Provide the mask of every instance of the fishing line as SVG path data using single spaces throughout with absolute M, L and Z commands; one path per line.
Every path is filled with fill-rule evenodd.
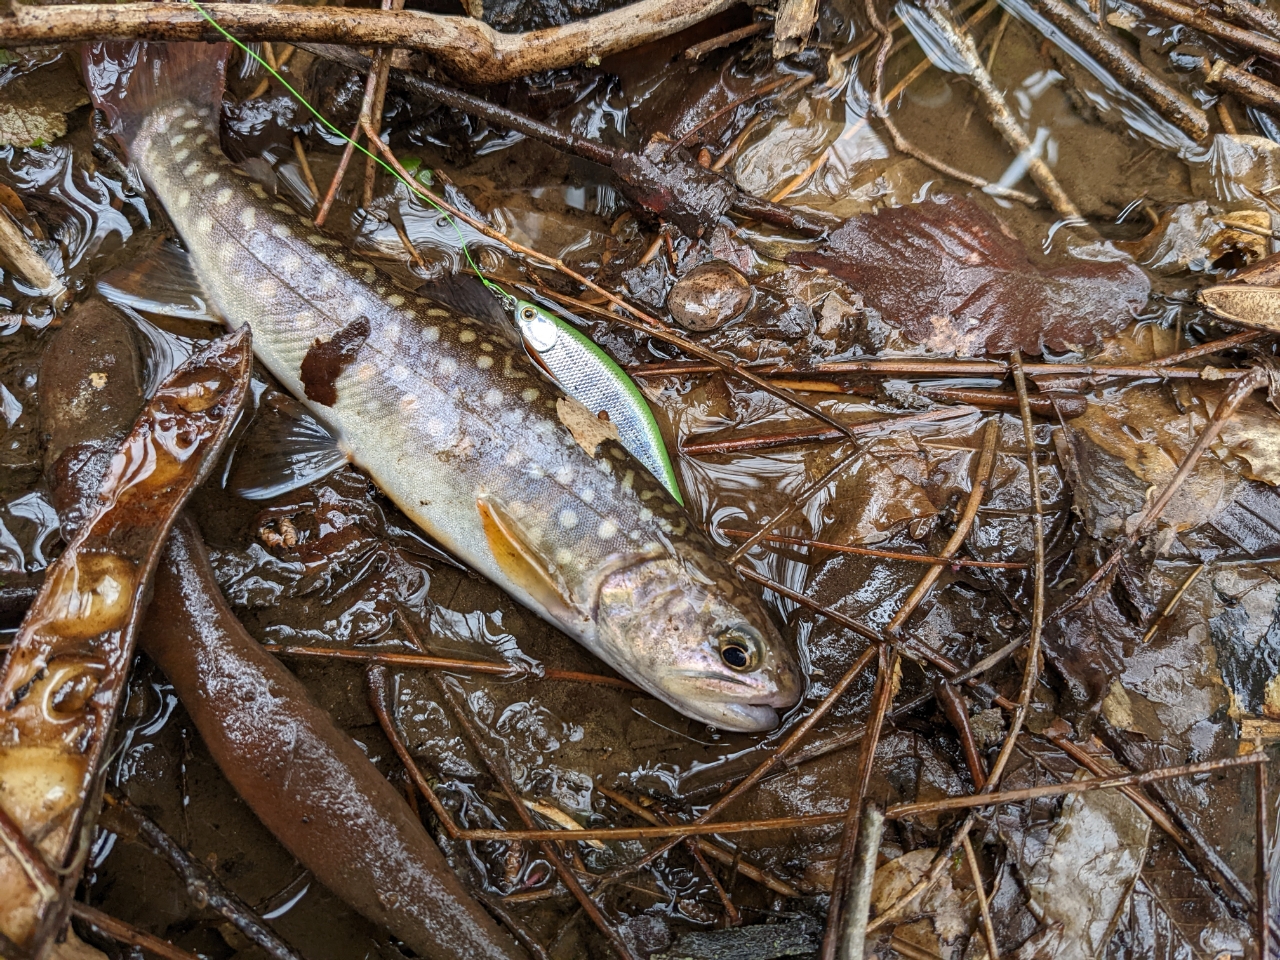
M 337 127 L 304 97 L 274 68 L 261 56 L 223 27 L 204 7 L 198 0 L 185 0 L 197 9 L 201 16 L 227 40 L 260 65 L 311 113 L 325 128 L 368 158 L 373 160 L 389 174 L 438 211 L 455 229 L 463 255 L 481 283 L 505 304 L 510 305 L 515 301 L 512 295 L 486 277 L 472 257 L 459 223 L 450 213 L 442 208 L 431 195 L 405 177 L 379 155 L 363 146 L 352 137 Z

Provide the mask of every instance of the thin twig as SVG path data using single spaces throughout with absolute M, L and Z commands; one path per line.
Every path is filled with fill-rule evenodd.
M 879 848 L 883 830 L 884 816 L 880 809 L 872 802 L 866 805 L 858 833 L 858 846 L 854 867 L 846 922 L 842 930 L 839 953 L 841 960 L 863 960 Z
M 785 897 L 797 898 L 802 895 L 797 889 L 779 878 L 709 840 L 696 838 L 699 848 L 704 854 L 733 869 L 742 875 Z M 661 822 L 653 813 L 621 793 L 598 784 L 595 789 L 616 805 L 655 826 Z
M 202 960 L 198 956 L 174 945 L 168 941 L 150 934 L 77 900 L 72 904 L 71 911 L 74 916 L 84 921 L 117 942 L 140 948 L 145 951 L 165 960 Z
M 1263 368 L 1253 368 L 1235 383 L 1227 394 L 1220 402 L 1205 429 L 1184 458 L 1177 471 L 1160 494 L 1129 527 L 1112 552 L 1093 574 L 1056 613 L 1061 615 L 1076 609 L 1090 598 L 1099 585 L 1103 582 L 1131 547 L 1147 532 L 1147 528 L 1159 518 L 1177 491 L 1193 472 L 1202 455 L 1208 450 L 1239 407 L 1255 390 L 1267 385 L 1270 379 Z
M 1000 792 L 979 793 L 930 801 L 898 804 L 885 810 L 885 819 L 900 820 L 931 816 L 952 811 L 1005 805 L 1050 797 L 1059 797 L 1101 789 L 1117 789 L 1183 777 L 1193 777 L 1234 767 L 1268 762 L 1263 754 L 1249 754 L 1119 776 L 1090 778 Z M 640 827 L 619 827 L 585 828 L 568 836 L 561 829 L 469 829 L 461 832 L 461 839 L 474 841 L 531 842 L 600 840 L 605 842 L 651 839 L 671 839 L 673 845 L 690 836 L 727 835 L 823 827 L 840 823 L 846 819 L 847 811 L 744 821 L 696 822 Z M 919 885 L 906 895 L 907 900 L 913 899 L 924 887 Z M 877 918 L 873 926 L 883 925 L 885 914 Z M 954 848 L 959 848 L 962 841 L 958 836 Z
M 18 863 L 35 888 L 41 899 L 48 901 L 56 897 L 60 886 L 58 877 L 39 851 L 30 841 L 23 830 L 10 816 L 4 808 L 0 805 L 0 841 L 9 853 Z
M 821 960 L 833 960 L 846 932 L 845 913 L 852 908 L 846 898 L 846 890 L 863 878 L 853 876 L 855 857 L 860 845 L 864 851 L 871 846 L 870 839 L 860 840 L 865 798 L 884 721 L 896 691 L 896 677 L 899 657 L 896 647 L 886 643 L 878 648 L 879 662 L 869 719 L 861 744 L 853 779 L 853 785 L 842 833 L 841 843 L 836 860 L 821 952 Z M 882 823 L 882 817 L 871 816 L 869 822 L 873 828 Z M 862 940 L 865 940 L 866 916 L 861 919 Z
M 439 669 L 504 677 L 520 680 L 550 679 L 585 683 L 611 687 L 634 692 L 641 692 L 634 684 L 620 678 L 550 668 L 532 669 L 520 666 L 456 658 L 437 657 L 415 653 L 387 652 L 284 645 L 264 644 L 264 649 L 278 656 L 344 660 L 361 663 L 372 663 L 423 669 Z
M 989 960 L 999 960 L 1000 955 L 991 917 L 983 880 L 980 872 L 978 863 L 970 839 L 965 834 L 962 844 L 975 889 L 988 950 Z
M 1259 951 L 1259 960 L 1267 960 L 1270 956 L 1270 859 L 1271 851 L 1268 836 L 1268 823 L 1269 811 L 1267 783 L 1267 763 L 1265 759 L 1255 767 L 1256 827 L 1255 844 L 1255 928 Z M 1263 753 L 1259 745 L 1258 752 Z
M 183 883 L 192 902 L 204 904 L 222 916 L 244 936 L 259 947 L 274 960 L 302 960 L 299 954 L 285 941 L 248 905 L 224 886 L 208 867 L 188 853 L 156 823 L 127 801 L 107 795 L 101 820 L 102 826 L 124 839 L 142 843 L 167 862 Z
M 1207 567 L 1206 563 L 1201 563 L 1186 578 L 1162 611 L 1152 622 L 1142 638 L 1144 644 L 1149 642 L 1162 624 L 1173 612 L 1187 590 Z
M 943 0 L 929 0 L 925 5 L 926 12 L 945 40 L 967 67 L 967 76 L 987 104 L 992 124 L 1026 168 L 1031 179 L 1044 194 L 1059 217 L 1072 221 L 1083 221 L 1080 211 L 1064 190 L 1010 110 L 1002 92 L 995 84 L 980 57 L 971 36 L 958 28 Z
M 818 427 L 800 428 L 772 434 L 713 441 L 683 441 L 679 448 L 682 454 L 689 456 L 750 452 L 845 439 L 849 437 L 877 434 L 912 425 L 949 420 L 977 413 L 977 409 L 970 406 L 943 407 L 914 414 L 900 414 L 847 424 L 844 431 Z
M 948 559 L 957 553 L 968 535 L 984 497 L 995 465 L 1000 426 L 1000 419 L 994 416 L 984 428 L 982 444 L 971 487 L 964 509 L 957 522 L 956 527 L 940 554 L 941 558 Z M 902 604 L 893 618 L 885 628 L 885 634 L 896 639 L 910 616 L 931 590 L 943 571 L 943 567 L 935 566 L 928 570 Z
M 761 538 L 761 542 L 798 546 L 807 548 L 894 560 L 928 564 L 957 568 L 966 567 L 1019 570 L 1027 568 L 1027 564 L 1018 562 L 982 561 L 883 550 L 824 542 L 810 539 L 772 535 Z M 733 539 L 745 539 L 753 536 L 753 532 L 721 527 L 719 532 Z
M 293 145 L 301 173 L 313 200 L 313 204 L 318 205 L 321 199 L 318 185 L 313 176 L 303 144 L 299 135 L 295 134 L 293 138 Z
M 410 780 L 427 801 L 441 826 L 452 840 L 461 839 L 462 831 L 456 824 L 408 751 L 395 725 L 394 719 L 391 714 L 387 668 L 380 664 L 370 664 L 366 670 L 366 685 L 369 702 L 382 729 Z

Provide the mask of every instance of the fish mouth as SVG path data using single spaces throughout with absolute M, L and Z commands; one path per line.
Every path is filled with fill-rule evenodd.
M 707 723 L 720 729 L 732 732 L 751 733 L 761 733 L 775 729 L 779 722 L 778 712 L 773 706 L 765 704 L 718 703 L 701 718 Z

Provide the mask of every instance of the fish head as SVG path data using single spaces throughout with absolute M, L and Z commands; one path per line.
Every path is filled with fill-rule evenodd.
M 604 657 L 650 692 L 684 714 L 723 730 L 761 733 L 778 725 L 778 709 L 794 706 L 800 699 L 804 685 L 796 656 L 770 620 L 759 600 L 748 592 L 735 573 L 720 560 L 702 552 L 686 550 L 641 558 L 610 571 L 600 585 L 596 615 L 596 639 Z

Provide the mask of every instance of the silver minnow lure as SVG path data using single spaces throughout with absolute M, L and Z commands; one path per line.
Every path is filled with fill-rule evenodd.
M 691 717 L 730 731 L 762 731 L 777 724 L 777 709 L 795 705 L 803 691 L 797 661 L 761 605 L 681 506 L 620 443 L 602 436 L 601 421 L 542 374 L 515 337 L 484 322 L 392 287 L 382 274 L 240 173 L 220 151 L 217 124 L 225 46 L 192 43 L 136 46 L 131 61 L 110 60 L 120 45 L 94 44 L 85 54 L 90 88 L 152 191 L 169 212 L 213 307 L 233 326 L 252 325 L 255 354 L 274 376 L 332 430 L 345 451 L 412 520 L 458 557 L 653 695 Z
M 679 503 L 683 502 L 675 472 L 657 423 L 645 398 L 633 381 L 600 347 L 569 323 L 531 302 L 517 301 L 515 317 L 527 350 L 566 392 L 591 410 L 605 413 L 618 430 L 620 442 L 659 480 Z

